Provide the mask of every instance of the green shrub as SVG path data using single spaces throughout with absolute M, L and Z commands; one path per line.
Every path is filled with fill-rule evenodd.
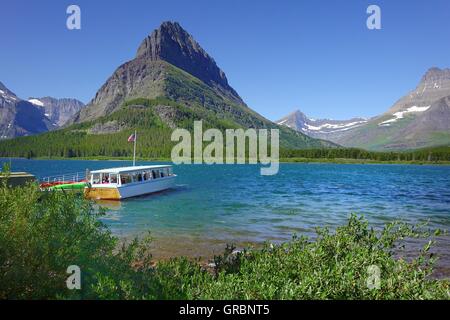
M 378 231 L 371 229 L 363 218 L 352 215 L 347 224 L 339 228 L 333 233 L 326 229 L 318 229 L 314 242 L 304 237 L 295 237 L 289 242 L 279 245 L 265 245 L 263 249 L 237 252 L 229 245 L 222 256 L 215 257 L 215 270 L 206 270 L 197 262 L 182 257 L 156 263 L 152 262 L 149 247 L 149 237 L 127 243 L 119 242 L 98 219 L 103 213 L 93 204 L 76 195 L 59 192 L 41 192 L 35 184 L 9 189 L 3 183 L 0 187 L 0 299 L 449 299 L 449 281 L 430 279 L 435 258 L 429 254 L 430 242 L 410 262 L 395 257 L 404 238 L 429 237 L 430 233 L 421 226 L 415 227 L 400 223 L 393 223 Z M 78 265 L 82 273 L 82 290 L 70 290 L 66 289 L 67 269 L 68 265 Z M 368 289 L 367 280 L 370 275 L 369 268 L 375 264 L 380 270 L 380 288 Z
M 25 187 L 14 188 L 0 187 L 0 299 L 41 299 L 70 298 L 124 298 L 137 296 L 135 284 L 140 281 L 146 283 L 144 276 L 150 274 L 144 270 L 150 267 L 145 259 L 139 268 L 131 268 L 131 263 L 137 260 L 137 254 L 142 257 L 144 243 L 133 242 L 118 249 L 118 242 L 98 219 L 102 212 L 95 209 L 92 203 L 84 200 L 78 195 L 59 192 L 41 192 L 36 185 L 31 184 Z M 82 290 L 68 290 L 65 282 L 68 276 L 66 270 L 69 265 L 80 266 L 82 274 Z M 133 288 L 129 287 L 132 282 Z
M 416 258 L 410 261 L 395 258 L 394 254 L 400 250 L 401 240 L 407 237 L 427 237 L 431 234 L 419 228 L 396 222 L 388 225 L 382 230 L 378 232 L 370 228 L 364 219 L 353 215 L 345 226 L 339 227 L 333 234 L 327 229 L 317 229 L 317 239 L 310 241 L 306 237 L 295 238 L 290 242 L 275 246 L 267 244 L 263 249 L 239 253 L 234 259 L 227 259 L 234 267 L 228 268 L 221 265 L 221 270 L 215 279 L 205 283 L 194 298 L 220 299 L 436 299 L 448 299 L 449 282 L 429 279 L 435 259 L 428 252 L 430 244 L 426 245 Z M 371 275 L 370 266 L 377 266 L 380 270 L 380 288 L 369 289 L 367 282 Z

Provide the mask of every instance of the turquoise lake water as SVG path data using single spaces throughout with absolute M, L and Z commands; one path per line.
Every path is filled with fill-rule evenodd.
M 289 240 L 294 233 L 312 235 L 316 226 L 334 226 L 344 223 L 352 212 L 364 214 L 373 226 L 379 226 L 395 219 L 402 219 L 412 222 L 430 220 L 430 226 L 450 230 L 450 166 L 381 165 L 301 164 L 281 164 L 279 174 L 272 176 L 261 176 L 258 165 L 189 165 L 175 166 L 174 171 L 178 176 L 175 188 L 155 195 L 150 195 L 118 202 L 101 203 L 109 210 L 103 220 L 116 236 L 131 237 L 150 230 L 155 239 L 155 255 L 168 256 L 182 254 L 195 256 L 207 253 L 219 253 L 227 242 L 239 244 Z M 12 159 L 12 171 L 28 171 L 40 177 L 72 172 L 130 165 L 130 161 L 35 160 Z M 450 242 L 445 241 L 439 245 L 450 266 Z M 157 163 L 139 161 L 139 165 Z

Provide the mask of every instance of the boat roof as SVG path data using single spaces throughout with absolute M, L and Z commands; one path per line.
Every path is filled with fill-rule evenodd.
M 0 170 L 0 177 L 6 176 L 13 177 L 33 177 L 35 176 L 27 172 L 12 172 L 8 173 L 2 172 Z
M 91 171 L 90 173 L 115 173 L 130 172 L 146 170 L 163 168 L 172 167 L 171 165 L 151 165 L 147 166 L 137 166 L 121 167 L 104 169 Z

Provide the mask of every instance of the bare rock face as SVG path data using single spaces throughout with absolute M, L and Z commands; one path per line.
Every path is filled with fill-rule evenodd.
M 71 118 L 81 110 L 85 105 L 80 101 L 75 99 L 67 98 L 58 99 L 46 96 L 48 97 L 36 98 L 29 98 L 28 101 L 42 108 L 43 108 L 45 114 L 50 120 L 55 125 L 60 127 L 64 125 Z
M 219 68 L 214 60 L 194 39 L 191 35 L 187 32 L 176 22 L 164 22 L 142 42 L 137 51 L 136 58 L 143 57 L 151 61 L 163 60 L 187 72 L 201 80 L 209 86 L 216 87 L 231 98 L 240 103 L 244 103 L 237 93 L 228 83 L 225 73 Z
M 98 91 L 92 101 L 68 122 L 74 123 L 93 120 L 111 113 L 118 109 L 124 101 L 139 97 L 154 98 L 164 95 L 164 82 L 167 72 L 167 66 L 161 61 L 147 61 L 142 58 L 137 58 L 120 66 Z
M 397 101 L 387 112 L 389 114 L 393 114 L 396 112 L 402 111 L 411 107 L 416 106 L 420 107 L 429 106 L 438 100 L 450 95 L 450 69 L 441 69 L 434 67 L 428 70 L 424 75 L 416 88 L 408 94 Z
M 154 107 L 155 112 L 163 122 L 173 129 L 177 127 L 176 123 L 176 119 L 178 115 L 178 109 L 172 106 L 167 106 L 159 105 Z
M 88 131 L 88 134 L 109 134 L 119 132 L 125 128 L 125 126 L 121 124 L 117 123 L 119 122 L 115 120 L 113 121 L 109 121 L 105 123 L 97 123 L 92 126 Z
M 6 139 L 40 133 L 57 128 L 55 127 L 45 115 L 43 110 L 29 102 L 18 98 L 16 95 L 0 82 L 0 139 Z
M 445 132 L 450 133 L 450 95 L 434 102 L 426 112 L 422 112 L 418 114 L 416 119 L 402 131 L 402 136 L 407 137 L 420 139 L 425 133 L 441 132 Z

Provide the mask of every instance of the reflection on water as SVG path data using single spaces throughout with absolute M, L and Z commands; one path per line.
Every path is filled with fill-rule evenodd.
M 122 205 L 121 201 L 113 200 L 96 200 L 96 204 L 100 207 L 101 207 L 109 211 L 117 211 L 121 210 L 122 206 Z
M 144 196 L 119 202 L 100 204 L 108 209 L 107 214 L 102 219 L 116 235 L 123 237 L 133 237 L 150 230 L 155 238 L 155 255 L 168 256 L 175 254 L 202 255 L 206 252 L 216 252 L 227 243 L 260 243 L 267 240 L 278 241 L 289 240 L 294 233 L 312 236 L 316 226 L 328 226 L 332 228 L 345 222 L 352 212 L 364 215 L 374 227 L 380 227 L 387 222 L 399 219 L 413 223 L 428 220 L 431 227 L 450 230 L 450 166 L 380 165 L 289 164 L 281 164 L 279 174 L 272 176 L 260 176 L 259 166 L 247 165 L 205 165 L 175 166 L 174 171 L 178 176 L 175 188 L 153 195 Z M 23 170 L 42 176 L 78 171 L 128 165 L 129 162 L 83 161 L 47 161 L 13 160 L 13 169 L 17 171 Z M 443 239 L 440 245 L 441 265 L 450 266 L 450 243 Z M 154 164 L 149 161 L 140 164 Z

